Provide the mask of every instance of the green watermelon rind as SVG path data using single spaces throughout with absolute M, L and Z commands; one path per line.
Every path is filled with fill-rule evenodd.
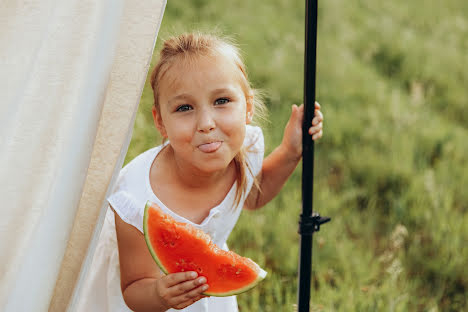
M 255 263 L 257 267 L 258 273 L 256 280 L 249 284 L 244 287 L 227 292 L 221 293 L 204 292 L 203 295 L 209 296 L 224 297 L 236 295 L 240 294 L 249 290 L 253 288 L 261 281 L 266 277 L 267 273 Z M 161 262 L 153 248 L 149 238 L 147 224 L 148 224 L 147 220 L 149 215 L 147 212 L 150 207 L 151 207 L 152 203 L 151 201 L 147 201 L 144 212 L 143 225 L 144 235 L 146 243 L 151 254 L 156 263 L 165 274 L 169 274 L 168 270 L 164 266 Z
M 161 262 L 153 248 L 149 238 L 147 222 L 148 216 L 149 216 L 147 212 L 149 208 L 150 208 L 152 203 L 151 201 L 147 201 L 145 208 L 143 222 L 143 227 L 145 240 L 149 250 L 153 258 L 160 268 L 165 274 L 170 274 Z
M 207 296 L 225 297 L 230 296 L 237 295 L 245 292 L 255 287 L 261 281 L 266 277 L 267 273 L 267 272 L 262 269 L 257 265 L 259 272 L 256 280 L 242 288 L 236 289 L 232 291 L 229 292 L 219 293 L 204 292 L 203 294 Z

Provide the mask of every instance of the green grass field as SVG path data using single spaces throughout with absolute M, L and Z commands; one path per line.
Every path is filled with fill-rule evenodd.
M 468 311 L 468 45 L 468 2 L 463 0 L 360 1 L 328 0 L 319 1 L 317 95 L 326 119 L 323 138 L 316 146 L 314 208 L 334 220 L 314 236 L 313 275 L 311 311 Z M 296 0 L 230 1 L 169 1 L 156 45 L 158 52 L 163 38 L 185 31 L 196 30 L 209 31 L 216 30 L 235 39 L 243 50 L 250 77 L 255 87 L 265 91 L 270 123 L 263 123 L 267 155 L 281 141 L 283 128 L 288 118 L 291 105 L 301 103 L 303 89 L 304 3 Z M 282 191 L 270 204 L 258 211 L 244 213 L 229 240 L 230 249 L 253 259 L 269 272 L 268 278 L 253 290 L 238 296 L 240 311 L 294 311 L 296 302 L 299 236 L 296 229 L 301 207 L 301 171 L 299 166 Z M 161 143 L 151 118 L 152 93 L 148 83 L 144 89 L 126 162 L 148 148 Z M 155 52 L 152 65 L 158 59 Z

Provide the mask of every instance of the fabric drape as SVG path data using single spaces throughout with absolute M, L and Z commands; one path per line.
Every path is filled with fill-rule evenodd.
M 80 291 L 80 281 L 86 273 L 102 223 L 105 211 L 104 199 L 111 189 L 127 150 L 137 108 L 151 59 L 155 41 L 166 4 L 166 0 L 142 0 L 136 1 L 114 0 L 67 0 L 7 1 L 0 3 L 0 195 L 3 200 L 0 210 L 0 311 L 67 311 L 73 311 L 73 303 Z

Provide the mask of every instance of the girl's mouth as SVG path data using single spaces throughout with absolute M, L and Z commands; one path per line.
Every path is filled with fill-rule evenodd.
M 216 141 L 218 142 L 213 142 L 199 145 L 198 147 L 202 152 L 207 153 L 212 153 L 217 151 L 220 147 L 222 143 L 221 141 Z

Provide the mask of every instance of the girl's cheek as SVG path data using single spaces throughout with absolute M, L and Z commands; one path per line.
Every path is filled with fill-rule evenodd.
M 193 128 L 191 124 L 188 120 L 173 120 L 173 121 L 169 123 L 166 127 L 168 135 L 168 139 L 171 141 L 184 141 L 190 141 L 193 136 Z
M 237 126 L 241 123 L 245 124 L 246 118 L 246 111 L 239 108 L 230 108 L 232 109 L 227 109 L 220 114 L 220 119 L 223 119 L 224 124 L 232 124 L 233 127 Z

